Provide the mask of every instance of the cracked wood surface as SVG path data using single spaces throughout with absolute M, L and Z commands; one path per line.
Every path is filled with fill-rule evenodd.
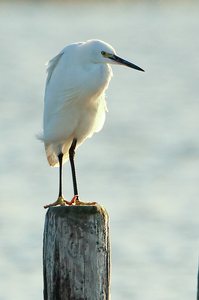
M 48 209 L 45 220 L 43 254 L 44 295 L 44 300 L 110 300 L 110 252 L 108 215 L 104 208 L 98 205 L 91 206 L 75 206 L 53 207 Z

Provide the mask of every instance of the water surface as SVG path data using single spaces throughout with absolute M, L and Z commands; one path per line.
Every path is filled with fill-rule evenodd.
M 55 54 L 66 44 L 91 38 L 97 38 L 107 41 L 117 49 L 118 54 L 147 70 L 145 74 L 117 66 L 113 68 L 114 76 L 107 94 L 109 113 L 103 130 L 79 148 L 77 156 L 77 169 L 82 200 L 96 201 L 104 205 L 110 214 L 112 249 L 112 299 L 185 300 L 195 298 L 198 256 L 199 200 L 199 123 L 198 118 L 199 112 L 198 89 L 199 43 L 198 39 L 199 23 L 198 6 L 186 5 L 166 6 L 160 1 L 153 5 L 145 4 L 92 4 L 78 5 L 0 4 L 1 74 L 0 86 L 1 96 L 0 104 L 1 110 L 1 171 L 0 175 L 1 187 L 0 233 L 1 237 L 0 258 L 0 300 L 29 300 L 42 299 L 42 236 L 45 213 L 41 206 L 54 200 L 57 194 L 57 169 L 50 168 L 47 164 L 42 144 L 36 140 L 35 136 L 42 128 L 43 95 L 45 78 L 44 63 Z M 69 165 L 64 168 L 64 193 L 69 199 L 72 193 Z

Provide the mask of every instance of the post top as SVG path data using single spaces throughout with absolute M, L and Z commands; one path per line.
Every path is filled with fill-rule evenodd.
M 52 214 L 60 217 L 64 217 L 69 214 L 72 215 L 76 216 L 85 215 L 102 214 L 100 215 L 108 216 L 108 214 L 104 207 L 96 203 L 95 205 L 84 205 L 76 206 L 78 205 L 64 206 L 59 206 L 49 207 L 47 213 L 48 214 Z

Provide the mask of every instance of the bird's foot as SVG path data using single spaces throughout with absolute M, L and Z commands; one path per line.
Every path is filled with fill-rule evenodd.
M 89 206 L 90 205 L 91 206 L 96 205 L 96 202 L 84 202 L 79 200 L 79 196 L 77 195 L 75 195 L 72 199 L 71 201 L 72 205 L 77 206 Z
M 44 206 L 45 209 L 52 206 L 59 206 L 57 205 L 63 206 L 68 205 L 66 204 L 70 203 L 61 196 L 59 196 L 57 200 L 56 202 L 55 200 L 55 202 Z
M 50 207 L 53 206 L 59 206 L 57 205 L 64 206 L 68 206 L 66 205 L 71 206 L 84 206 L 91 205 L 91 206 L 96 204 L 96 202 L 83 202 L 79 200 L 79 196 L 77 195 L 76 195 L 71 199 L 73 200 L 69 201 L 66 200 L 61 196 L 58 197 L 57 201 L 55 201 L 55 202 L 44 206 L 45 209 Z

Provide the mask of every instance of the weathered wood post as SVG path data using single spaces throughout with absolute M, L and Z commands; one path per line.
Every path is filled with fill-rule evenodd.
M 44 234 L 43 257 L 44 293 L 44 300 L 110 300 L 110 254 L 109 231 L 109 222 L 107 212 L 99 205 L 87 206 L 73 206 L 51 207 L 48 209 L 45 220 Z

